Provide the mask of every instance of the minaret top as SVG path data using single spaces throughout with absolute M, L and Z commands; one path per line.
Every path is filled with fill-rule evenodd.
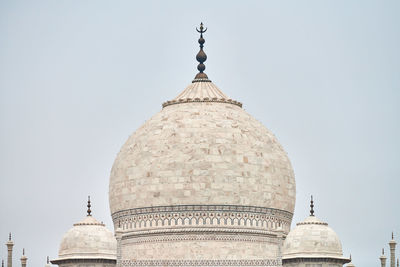
M 11 233 L 10 231 L 8 240 L 6 244 L 6 245 L 11 246 L 13 246 L 14 242 L 13 244 L 12 237 Z
M 25 255 L 25 250 L 23 247 L 23 250 L 21 260 L 24 264 L 25 262 L 26 264 L 27 258 Z
M 310 209 L 310 216 L 314 216 L 314 204 L 313 197 L 311 194 Z
M 87 208 L 87 216 L 91 216 L 91 205 L 90 196 L 88 196 L 88 200 L 87 204 L 88 202 L 87 206 L 88 210 Z
M 392 238 L 389 242 L 389 245 L 393 246 L 391 245 L 395 246 L 397 244 L 394 239 L 394 234 L 392 230 Z
M 208 29 L 203 27 L 203 23 L 200 24 L 200 29 L 195 29 L 200 33 L 200 37 L 198 41 L 200 45 L 200 50 L 196 56 L 196 58 L 199 63 L 197 67 L 199 71 L 199 73 L 194 77 L 196 78 L 192 81 L 195 82 L 210 82 L 207 75 L 204 73 L 205 67 L 204 63 L 207 59 L 207 56 L 203 50 L 205 39 L 204 40 L 203 35 L 207 30 Z
M 380 257 L 381 260 L 386 261 L 386 256 L 384 254 L 384 248 L 382 248 L 382 255 Z

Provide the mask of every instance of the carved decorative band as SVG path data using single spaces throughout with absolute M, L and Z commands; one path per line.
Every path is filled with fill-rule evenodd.
M 286 233 L 289 231 L 292 218 L 292 213 L 276 209 L 250 206 L 224 205 L 178 205 L 176 206 L 162 206 L 141 208 L 131 209 L 117 212 L 111 215 L 115 226 L 119 226 L 124 230 L 154 229 L 155 228 L 170 228 L 176 226 L 203 227 L 207 227 L 211 226 L 216 227 L 239 227 L 256 228 L 266 230 L 275 230 L 280 227 Z
M 276 259 L 265 259 L 261 260 L 121 260 L 121 267 L 130 266 L 281 266 L 281 262 Z
M 176 234 L 173 232 L 164 232 L 163 234 L 131 235 L 123 236 L 122 241 L 123 245 L 132 244 L 155 243 L 171 242 L 194 241 L 211 241 L 234 242 L 254 242 L 261 243 L 278 244 L 280 241 L 275 235 L 258 233 L 258 234 L 241 233 L 238 231 L 232 231 L 229 233 L 216 231 L 202 232 L 187 232 L 181 230 L 180 234 Z M 186 234 L 182 234 L 183 231 Z

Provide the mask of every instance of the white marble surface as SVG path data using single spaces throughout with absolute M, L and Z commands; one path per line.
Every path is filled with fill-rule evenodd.
M 116 158 L 111 173 L 109 193 L 111 212 L 113 213 L 123 210 L 141 207 L 173 205 L 198 205 L 221 204 L 256 206 L 279 209 L 293 213 L 295 202 L 295 182 L 293 170 L 286 153 L 273 134 L 239 106 L 227 103 L 211 102 L 190 102 L 167 106 L 149 120 L 129 137 Z M 202 83 L 207 85 L 198 87 L 193 94 L 203 96 L 216 94 L 211 83 Z
M 81 222 L 77 223 L 68 231 L 64 235 L 60 244 L 58 260 L 63 259 L 116 259 L 116 253 L 117 243 L 113 233 L 109 230 L 101 223 L 91 216 L 86 216 Z
M 298 258 L 331 258 L 344 259 L 343 255 L 341 242 L 338 236 L 333 229 L 328 226 L 328 224 L 321 221 L 316 216 L 310 216 L 302 222 L 297 224 L 295 228 L 290 231 L 285 240 L 283 246 L 283 259 Z

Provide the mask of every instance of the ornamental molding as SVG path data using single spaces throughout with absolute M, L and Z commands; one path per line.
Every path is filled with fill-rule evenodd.
M 218 233 L 235 234 L 259 235 L 265 236 L 274 237 L 278 236 L 278 231 L 274 232 L 265 230 L 261 230 L 250 228 L 242 228 L 220 227 L 204 227 L 200 228 L 186 227 L 181 227 L 177 228 L 156 229 L 148 230 L 143 230 L 128 232 L 124 232 L 122 239 L 126 239 L 132 236 L 136 237 L 152 235 L 178 234 L 182 232 L 190 233 L 195 234 L 214 234 Z
M 122 260 L 119 265 L 123 267 L 134 266 L 281 266 L 281 261 L 276 259 L 263 259 L 261 260 Z
M 49 261 L 53 264 L 59 265 L 62 264 L 71 264 L 88 263 L 92 263 L 90 264 L 97 263 L 112 264 L 114 267 L 117 261 L 116 259 L 105 259 L 100 257 L 98 258 L 82 258 L 76 257 L 78 258 L 62 259 L 58 259 Z
M 295 257 L 293 258 L 286 258 L 282 259 L 282 263 L 285 264 L 296 263 L 311 262 L 315 263 L 316 262 L 337 263 L 342 265 L 347 263 L 351 262 L 351 259 L 346 258 L 342 257 L 335 257 L 337 258 L 331 257 Z
M 176 100 L 167 101 L 162 104 L 163 109 L 164 108 L 168 106 L 185 103 L 192 103 L 196 102 L 201 103 L 205 102 L 222 103 L 232 104 L 240 107 L 241 109 L 242 107 L 242 103 L 231 99 L 215 98 L 210 98 L 204 97 L 206 98 L 188 98 Z
M 122 246 L 128 245 L 132 245 L 147 243 L 179 242 L 184 241 L 204 241 L 227 242 L 252 242 L 261 243 L 280 244 L 280 239 L 275 235 L 268 234 L 259 232 L 258 234 L 250 231 L 247 232 L 240 229 L 237 231 L 232 230 L 230 231 L 219 231 L 222 229 L 216 229 L 208 231 L 197 231 L 199 230 L 187 231 L 191 229 L 174 229 L 178 231 L 164 231 L 154 234 L 142 234 L 132 233 L 123 236 L 121 242 Z
M 262 207 L 231 205 L 177 205 L 173 206 L 161 206 L 138 208 L 125 210 L 113 213 L 112 216 L 115 227 L 122 228 L 123 231 L 152 229 L 157 228 L 190 227 L 227 227 L 260 229 L 261 230 L 276 231 L 281 228 L 285 234 L 289 232 L 293 214 L 286 211 L 275 209 Z

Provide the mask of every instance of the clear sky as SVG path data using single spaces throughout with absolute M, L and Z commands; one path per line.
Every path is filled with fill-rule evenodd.
M 378 260 L 382 247 L 387 248 L 392 229 L 400 243 L 400 140 L 400 1 L 338 0 L 314 1 L 67 1 L 8 1 L 0 0 L 0 242 L 6 243 L 8 232 L 13 232 L 15 244 L 14 262 L 17 266 L 24 246 L 30 266 L 43 266 L 47 255 L 55 259 L 62 236 L 73 224 L 85 216 L 87 195 L 92 195 L 93 215 L 112 229 L 112 223 L 108 203 L 108 185 L 110 170 L 116 155 L 128 136 L 161 108 L 161 103 L 174 97 L 190 83 L 196 73 L 195 55 L 198 50 L 196 27 L 202 20 L 207 27 L 205 50 L 208 56 L 206 72 L 212 81 L 232 98 L 242 102 L 245 109 L 274 133 L 288 153 L 296 175 L 297 195 L 294 223 L 303 220 L 309 212 L 309 195 L 315 195 L 316 215 L 329 223 L 341 239 L 345 256 L 352 254 L 355 266 L 364 267 L 380 266 Z M 6 247 L 1 245 L 0 258 L 6 258 Z

